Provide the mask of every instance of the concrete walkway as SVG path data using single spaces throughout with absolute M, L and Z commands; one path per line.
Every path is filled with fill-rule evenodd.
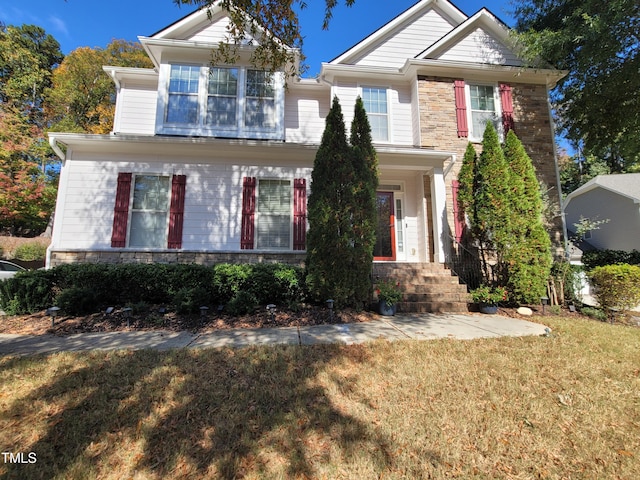
M 390 340 L 425 340 L 441 338 L 466 339 L 513 336 L 544 335 L 547 331 L 545 325 L 496 315 L 426 314 L 386 316 L 371 322 L 346 324 L 250 329 L 223 330 L 207 333 L 156 331 L 139 331 L 75 334 L 66 336 L 44 335 L 22 335 L 0 334 L 0 355 L 18 355 L 47 354 L 66 351 L 107 350 L 127 349 L 132 350 L 151 349 L 242 347 L 253 345 L 274 345 L 278 344 L 303 345 L 334 343 L 350 344 L 367 342 L 380 338 Z

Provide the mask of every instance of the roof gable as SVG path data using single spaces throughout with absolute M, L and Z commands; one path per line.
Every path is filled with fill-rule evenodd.
M 330 64 L 355 64 L 362 65 L 401 66 L 408 58 L 412 58 L 430 44 L 435 42 L 457 25 L 465 21 L 467 17 L 451 3 L 445 0 L 421 0 L 354 46 L 331 61 Z
M 415 56 L 420 59 L 430 59 L 500 65 L 522 66 L 523 62 L 514 52 L 510 46 L 509 28 L 488 10 L 484 8 L 449 32 L 428 48 Z
M 640 173 L 630 173 L 625 174 L 599 175 L 592 179 L 588 182 L 572 192 L 568 194 L 564 207 L 574 198 L 597 188 L 602 188 L 630 199 L 635 203 L 640 203 Z
M 202 7 L 149 37 L 156 40 L 178 40 L 216 44 L 220 42 L 228 42 L 230 38 L 228 28 L 231 22 L 227 12 L 217 5 L 208 9 Z M 251 44 L 256 40 L 247 34 L 247 38 L 243 40 L 243 44 Z

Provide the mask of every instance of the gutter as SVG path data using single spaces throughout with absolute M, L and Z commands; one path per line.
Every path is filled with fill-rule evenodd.
M 49 143 L 52 149 L 57 156 L 61 159 L 63 163 L 66 161 L 66 155 L 60 148 L 57 143 L 55 135 L 53 135 L 49 134 Z
M 58 188 L 58 198 L 56 201 L 56 205 L 58 204 L 58 200 L 61 195 L 61 189 L 63 180 L 62 169 L 67 161 L 66 155 L 58 145 L 55 135 L 49 134 L 49 144 L 54 152 L 62 161 L 62 166 L 60 174 L 60 178 Z M 55 244 L 55 240 L 57 237 L 55 217 L 55 211 L 54 209 L 53 218 L 53 224 L 51 237 L 51 241 L 46 250 L 45 261 L 45 268 L 47 269 L 51 268 L 51 255 Z

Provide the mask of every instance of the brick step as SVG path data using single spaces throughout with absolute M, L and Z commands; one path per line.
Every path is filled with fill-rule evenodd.
M 447 301 L 467 303 L 470 299 L 468 292 L 446 292 L 436 291 L 438 292 L 420 293 L 410 293 L 404 292 L 403 297 L 403 302 L 411 303 L 418 302 L 424 302 Z
M 401 313 L 467 313 L 469 310 L 466 302 L 433 301 L 435 302 L 402 302 L 398 303 L 397 311 Z

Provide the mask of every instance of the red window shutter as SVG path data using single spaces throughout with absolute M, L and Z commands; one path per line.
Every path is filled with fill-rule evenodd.
M 508 131 L 514 129 L 513 105 L 512 96 L 512 89 L 510 85 L 501 83 L 499 86 L 500 98 L 502 106 L 502 118 L 504 134 L 506 135 Z
M 126 247 L 126 240 L 128 216 L 129 205 L 131 190 L 132 173 L 126 173 L 120 172 L 118 175 L 113 224 L 111 246 L 115 248 Z
M 465 84 L 464 80 L 455 80 L 454 83 L 455 100 L 458 137 L 468 137 L 469 131 L 468 127 L 465 94 Z
M 302 178 L 303 179 L 294 179 L 294 196 L 293 239 L 293 250 L 304 250 L 306 247 L 306 210 L 307 206 L 306 197 L 306 179 Z
M 178 249 L 182 248 L 182 238 L 184 215 L 184 210 L 186 186 L 186 175 L 174 175 L 172 178 L 171 197 L 169 217 L 168 244 L 168 249 Z
M 254 235 L 255 225 L 254 221 L 255 217 L 255 204 L 256 200 L 255 196 L 256 184 L 256 177 L 244 177 L 243 182 L 242 212 L 241 235 L 241 249 L 254 249 Z
M 458 203 L 459 180 L 452 180 L 452 196 L 454 217 L 455 237 L 456 242 L 460 243 L 463 235 L 466 224 L 465 223 L 465 218 L 464 211 L 461 210 Z

